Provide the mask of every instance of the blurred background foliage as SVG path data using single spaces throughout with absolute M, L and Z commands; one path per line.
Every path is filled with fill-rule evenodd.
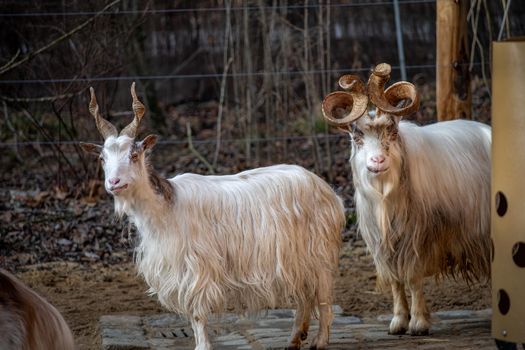
M 89 86 L 94 86 L 103 112 L 110 121 L 121 127 L 131 119 L 130 83 L 137 81 L 139 94 L 149 109 L 141 130 L 163 135 L 155 160 L 162 172 L 169 174 L 186 171 L 225 173 L 278 162 L 299 163 L 332 180 L 338 176 L 348 156 L 348 142 L 345 136 L 329 129 L 322 118 L 320 106 L 323 96 L 336 89 L 338 76 L 352 72 L 367 78 L 371 67 L 380 62 L 388 62 L 394 67 L 392 81 L 400 80 L 393 1 L 367 0 L 272 0 L 146 1 L 142 0 L 86 1 L 6 1 L 0 3 L 0 108 L 3 121 L 0 128 L 0 142 L 5 181 L 21 186 L 52 183 L 67 188 L 99 176 L 94 162 L 81 153 L 75 142 L 100 139 L 87 108 Z M 470 0 L 469 25 L 472 42 L 471 61 L 474 118 L 490 123 L 490 44 L 503 25 L 505 37 L 524 35 L 525 2 L 513 1 L 506 21 L 502 22 L 506 1 Z M 435 120 L 435 0 L 399 0 L 408 79 L 416 83 L 422 95 L 422 108 L 413 118 L 422 124 Z M 34 177 L 10 176 L 20 171 L 39 173 Z

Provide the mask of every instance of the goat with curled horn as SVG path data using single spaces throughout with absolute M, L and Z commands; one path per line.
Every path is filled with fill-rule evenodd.
M 398 82 L 385 89 L 385 85 L 390 78 L 391 67 L 384 63 L 375 67 L 366 85 L 356 76 L 343 76 L 338 83 L 345 91 L 338 91 L 327 95 L 322 104 L 323 114 L 328 123 L 350 134 L 352 151 L 350 159 L 355 189 L 355 199 L 359 230 L 373 257 L 380 284 L 391 286 L 394 303 L 394 315 L 389 328 L 390 334 L 402 334 L 407 331 L 413 335 L 427 334 L 430 327 L 430 313 L 423 296 L 423 279 L 428 276 L 459 275 L 468 280 L 482 280 L 490 275 L 490 165 L 491 127 L 477 122 L 462 120 L 446 121 L 422 127 L 400 119 L 417 111 L 419 104 L 419 96 L 414 85 L 408 82 Z M 369 101 L 376 106 L 375 113 L 366 113 Z M 409 289 L 411 296 L 411 308 L 406 300 L 405 287 Z
M 288 349 L 298 349 L 307 336 L 311 315 L 319 314 L 319 331 L 311 343 L 313 349 L 323 349 L 327 346 L 332 318 L 333 274 L 337 271 L 342 229 L 345 223 L 344 207 L 341 200 L 321 178 L 299 166 L 279 165 L 255 169 L 232 175 L 208 176 L 187 173 L 168 179 L 161 178 L 148 163 L 147 152 L 155 145 L 156 137 L 151 135 L 142 140 L 136 140 L 138 128 L 145 111 L 132 85 L 134 120 L 119 134 L 115 127 L 100 115 L 93 88 L 91 92 L 90 111 L 104 140 L 104 145 L 81 144 L 86 151 L 97 154 L 103 162 L 106 190 L 114 196 L 115 210 L 118 215 L 126 214 L 138 230 L 140 241 L 136 251 L 136 261 L 139 271 L 163 306 L 169 310 L 186 316 L 191 322 L 195 337 L 197 350 L 212 349 L 206 326 L 211 313 L 222 313 L 227 305 L 237 305 L 240 311 L 255 311 L 292 302 L 298 306 Z

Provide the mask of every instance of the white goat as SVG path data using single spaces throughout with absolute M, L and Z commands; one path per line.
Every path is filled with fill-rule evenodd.
M 70 329 L 58 310 L 12 275 L 0 269 L 0 349 L 5 350 L 75 350 L 73 336 Z
M 394 304 L 394 316 L 389 329 L 390 334 L 404 334 L 407 330 L 413 335 L 427 334 L 430 327 L 430 315 L 423 296 L 423 278 L 427 276 L 460 275 L 468 280 L 488 278 L 490 270 L 490 164 L 491 128 L 478 122 L 459 120 L 439 123 L 422 127 L 400 120 L 401 116 L 413 113 L 419 106 L 419 98 L 414 86 L 407 82 L 399 82 L 384 91 L 384 86 L 390 75 L 390 65 L 382 64 L 376 67 L 369 80 L 367 87 L 355 76 L 343 76 L 338 83 L 346 90 L 329 94 L 323 102 L 323 113 L 328 122 L 350 133 L 352 148 L 351 162 L 359 230 L 373 256 L 378 275 L 379 285 L 391 284 Z M 368 101 L 367 92 L 377 109 L 375 115 L 366 114 Z M 410 290 L 412 302 L 410 313 L 405 292 L 405 283 Z M 398 107 L 399 103 L 409 101 L 409 105 Z
M 156 136 L 149 135 L 142 141 L 135 141 L 135 134 L 145 110 L 135 94 L 134 83 L 131 88 L 135 118 L 119 135 L 115 127 L 100 115 L 93 90 L 91 94 L 90 110 L 105 141 L 103 147 L 91 144 L 82 144 L 85 151 L 98 153 L 103 163 L 106 190 L 114 195 L 115 211 L 128 216 L 140 234 L 140 243 L 137 249 L 136 262 L 152 293 L 157 294 L 161 304 L 169 310 L 186 315 L 190 320 L 194 331 L 197 349 L 212 349 L 206 330 L 209 314 L 222 312 L 228 304 L 250 312 L 291 302 L 296 303 L 298 307 L 289 346 L 297 350 L 306 337 L 310 318 L 315 309 L 319 309 L 320 329 L 311 347 L 319 349 L 326 348 L 332 318 L 331 309 L 333 285 L 333 273 L 337 270 L 342 228 L 345 222 L 344 209 L 341 200 L 323 180 L 299 166 L 283 165 L 261 168 L 227 176 L 203 176 L 195 174 L 183 174 L 167 180 L 159 177 L 149 164 L 145 154 L 156 142 Z

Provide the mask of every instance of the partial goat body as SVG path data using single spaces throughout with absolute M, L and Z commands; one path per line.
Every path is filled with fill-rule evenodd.
M 351 160 L 354 181 L 356 185 L 355 200 L 360 231 L 374 258 L 379 277 L 383 282 L 409 281 L 419 276 L 430 276 L 438 274 L 459 274 L 468 280 L 479 279 L 489 275 L 490 223 L 490 127 L 473 121 L 456 120 L 422 127 L 406 122 L 399 122 L 399 160 L 390 169 L 391 173 L 383 178 L 370 176 L 361 156 L 354 155 Z M 367 117 L 358 120 L 360 125 L 366 124 Z
M 99 117 L 97 124 L 105 139 L 104 147 L 98 152 L 103 159 L 107 190 L 114 195 L 116 213 L 128 216 L 139 232 L 140 240 L 136 255 L 138 269 L 150 287 L 150 292 L 157 295 L 161 304 L 171 311 L 186 315 L 192 323 L 197 349 L 211 349 L 211 344 L 206 331 L 206 325 L 211 313 L 222 313 L 227 306 L 236 306 L 239 312 L 254 312 L 266 308 L 294 303 L 298 306 L 289 348 L 299 348 L 306 336 L 311 315 L 318 309 L 320 321 L 319 333 L 312 343 L 314 348 L 326 348 L 332 316 L 331 311 L 334 272 L 338 269 L 338 257 L 341 244 L 341 231 L 345 223 L 344 208 L 341 200 L 321 178 L 298 166 L 282 165 L 255 169 L 234 175 L 218 176 L 205 176 L 194 174 L 183 174 L 170 179 L 164 179 L 157 175 L 149 164 L 145 153 L 154 145 L 155 137 L 149 136 L 142 141 L 135 141 L 132 134 L 119 135 Z M 98 148 L 93 145 L 83 145 L 90 153 Z
M 375 114 L 366 113 L 367 100 L 364 85 L 355 76 L 343 76 L 340 81 L 340 86 L 353 91 L 333 93 L 327 96 L 323 104 L 323 111 L 328 122 L 349 132 L 352 142 L 351 164 L 354 184 L 358 227 L 374 259 L 380 285 L 391 285 L 394 299 L 394 317 L 390 325 L 390 333 L 401 334 L 407 331 L 414 335 L 427 334 L 430 327 L 430 314 L 423 296 L 423 278 L 429 276 L 460 276 L 469 281 L 482 280 L 490 275 L 490 164 L 491 128 L 478 122 L 459 120 L 439 123 L 422 127 L 400 120 L 402 115 L 408 115 L 417 109 L 419 98 L 412 84 L 405 82 L 396 83 L 384 91 L 384 85 L 390 74 L 390 66 L 382 64 L 375 69 L 368 83 L 368 93 L 377 110 Z M 405 291 L 406 284 L 412 296 L 411 319 Z M 343 111 L 343 118 L 338 118 L 344 108 L 350 108 L 352 112 Z M 397 107 L 404 100 L 411 101 L 408 105 Z
M 331 287 L 321 284 L 320 276 L 333 273 L 337 269 L 340 234 L 344 220 L 342 204 L 327 184 L 315 175 L 297 166 L 280 165 L 252 170 L 229 176 L 206 176 L 186 174 L 170 179 L 175 194 L 173 203 L 163 205 L 155 199 L 135 198 L 127 213 L 142 235 L 137 256 L 139 269 L 148 284 L 164 306 L 173 311 L 205 319 L 213 312 L 222 312 L 228 301 L 251 312 L 291 301 L 297 303 L 312 303 L 319 292 Z
M 49 303 L 10 274 L 0 269 L 0 349 L 5 350 L 71 350 L 75 349 L 73 336 L 66 322 L 57 310 Z

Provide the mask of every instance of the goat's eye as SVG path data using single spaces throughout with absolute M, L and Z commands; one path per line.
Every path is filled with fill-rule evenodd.
M 352 138 L 357 146 L 358 147 L 359 147 L 363 146 L 364 142 L 363 138 L 364 134 L 360 134 L 356 133 L 352 136 Z
M 397 140 L 398 136 L 398 134 L 399 133 L 395 132 L 391 134 L 390 140 L 394 141 Z
M 360 129 L 354 124 L 352 124 L 352 128 L 351 130 L 353 134 L 356 134 L 362 136 L 364 135 L 363 131 Z
M 130 158 L 132 162 L 136 162 L 138 159 L 138 154 L 135 152 L 133 152 L 130 157 Z
M 352 134 L 352 138 L 353 140 L 359 147 L 363 145 L 364 143 L 364 134 L 362 131 L 358 130 L 357 130 Z
M 398 129 L 396 125 L 394 124 L 395 125 L 390 125 L 387 129 L 387 134 L 388 134 L 390 139 L 393 140 L 395 140 L 397 137 L 398 133 Z
M 392 141 L 396 141 L 398 136 L 398 130 L 396 129 L 394 129 L 390 131 L 388 135 L 389 135 L 389 140 Z
M 102 164 L 103 162 L 104 164 L 105 160 L 103 156 L 101 156 L 99 157 L 99 158 Z

